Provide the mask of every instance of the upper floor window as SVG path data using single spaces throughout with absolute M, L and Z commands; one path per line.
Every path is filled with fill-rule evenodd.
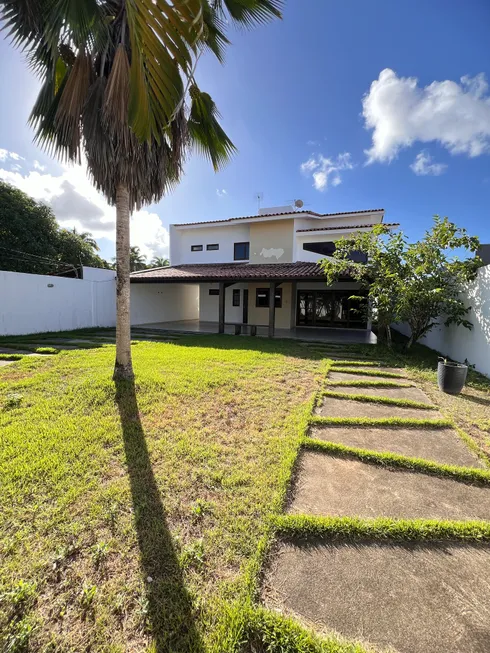
M 203 251 L 203 245 L 191 245 L 191 252 L 194 252 Z
M 219 250 L 219 244 L 207 244 L 206 246 L 206 250 L 209 251 L 214 251 Z
M 234 243 L 234 260 L 249 260 L 249 242 L 240 242 L 238 243 Z

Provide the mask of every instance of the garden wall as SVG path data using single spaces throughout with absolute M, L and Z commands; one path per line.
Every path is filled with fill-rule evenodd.
M 446 327 L 442 325 L 436 327 L 425 337 L 421 338 L 421 343 L 444 354 L 457 361 L 464 362 L 465 358 L 480 372 L 490 376 L 490 265 L 486 265 L 479 270 L 477 279 L 469 285 L 463 296 L 466 305 L 471 306 L 472 310 L 467 314 L 474 327 L 471 331 L 462 327 L 454 326 Z M 405 335 L 410 335 L 410 330 L 407 324 L 398 324 L 393 327 Z
M 0 271 L 0 335 L 18 335 L 54 331 L 70 330 L 89 327 L 114 326 L 116 321 L 115 304 L 115 272 L 110 270 L 83 267 L 83 279 L 75 279 L 52 276 Z

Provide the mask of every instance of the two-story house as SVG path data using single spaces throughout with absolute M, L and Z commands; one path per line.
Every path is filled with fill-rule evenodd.
M 260 210 L 258 214 L 221 220 L 170 225 L 170 267 L 139 271 L 131 275 L 132 324 L 189 331 L 258 333 L 273 335 L 295 335 L 298 330 L 335 328 L 370 331 L 370 326 L 358 306 L 358 302 L 349 298 L 359 289 L 356 283 L 347 277 L 328 287 L 317 261 L 333 253 L 337 239 L 360 230 L 370 230 L 373 225 L 383 221 L 384 209 L 327 214 L 306 210 L 296 211 L 291 206 Z

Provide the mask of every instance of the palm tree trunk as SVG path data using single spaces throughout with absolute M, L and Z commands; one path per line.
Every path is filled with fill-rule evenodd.
M 130 312 L 130 229 L 129 196 L 128 188 L 123 184 L 118 184 L 116 191 L 116 264 L 117 268 L 116 291 L 116 358 L 113 376 L 114 380 L 121 379 L 132 379 L 134 376 L 131 357 Z

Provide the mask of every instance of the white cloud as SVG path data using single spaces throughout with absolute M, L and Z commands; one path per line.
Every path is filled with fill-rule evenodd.
M 46 168 L 47 167 L 40 164 L 39 161 L 35 160 L 34 159 L 33 164 L 34 169 L 38 170 L 42 172 L 45 171 Z
M 0 149 L 0 161 L 6 161 L 9 159 L 11 159 L 15 161 L 24 160 L 24 157 L 21 156 L 15 152 L 9 151 L 5 149 L 1 148 Z
M 420 87 L 416 78 L 398 77 L 394 71 L 388 68 L 381 71 L 378 79 L 372 82 L 369 92 L 363 98 L 363 114 L 366 129 L 373 129 L 372 146 L 366 153 L 369 163 L 376 161 L 391 161 L 402 148 L 411 146 L 416 141 L 427 143 L 434 141 L 439 142 L 453 154 L 463 153 L 474 158 L 490 150 L 490 97 L 488 93 L 488 84 L 483 72 L 473 78 L 466 76 L 461 78 L 460 83 L 449 80 L 433 82 L 425 87 Z
M 227 195 L 227 193 L 226 189 L 216 189 L 216 193 L 218 197 L 223 197 Z
M 109 205 L 101 194 L 97 192 L 90 182 L 84 166 L 68 166 L 62 166 L 62 173 L 57 176 L 35 170 L 24 173 L 0 167 L 0 179 L 12 184 L 36 199 L 51 206 L 60 225 L 67 228 L 75 227 L 79 230 L 90 231 L 96 239 L 103 237 L 115 242 L 115 208 Z M 150 259 L 154 256 L 168 256 L 168 231 L 163 225 L 158 214 L 141 210 L 134 213 L 131 219 L 131 244 L 139 246 L 142 252 Z M 3 150 L 0 150 L 1 159 Z
M 409 166 L 416 175 L 423 176 L 427 175 L 438 176 L 445 172 L 448 166 L 446 164 L 436 163 L 432 163 L 433 159 L 427 150 L 422 150 L 416 157 L 414 162 Z
M 351 160 L 351 154 L 347 152 L 339 154 L 336 158 L 326 158 L 321 154 L 312 156 L 305 162 L 301 164 L 301 171 L 308 176 L 312 176 L 314 186 L 316 190 L 323 191 L 328 187 L 329 183 L 333 186 L 338 186 L 342 181 L 339 173 L 346 170 L 350 170 L 355 167 Z

